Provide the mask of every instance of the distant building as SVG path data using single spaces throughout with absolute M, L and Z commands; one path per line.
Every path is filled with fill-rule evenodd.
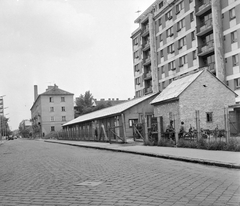
M 130 100 L 130 98 L 127 99 L 129 100 L 119 100 L 119 98 L 114 99 L 114 98 L 103 99 L 103 98 L 98 100 L 96 99 L 93 100 L 93 104 L 92 107 L 96 107 L 100 105 L 106 105 L 107 107 L 110 106 L 114 106 L 116 105 Z M 80 116 L 80 111 L 79 111 L 77 106 L 74 106 L 75 119 L 76 118 L 79 116 Z
M 32 124 L 30 120 L 22 120 L 20 124 L 19 123 L 19 127 L 23 129 L 27 129 L 31 128 Z
M 59 89 L 57 85 L 52 86 L 48 86 L 45 92 L 39 95 L 38 96 L 38 91 L 36 84 L 34 87 L 34 102 L 31 108 L 31 113 L 33 128 L 40 133 L 42 137 L 52 132 L 61 130 L 63 124 L 73 119 L 74 119 L 74 115 L 73 94 L 63 90 Z

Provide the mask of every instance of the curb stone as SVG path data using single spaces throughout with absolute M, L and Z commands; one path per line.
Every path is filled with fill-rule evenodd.
M 231 163 L 227 163 L 214 161 L 202 159 L 193 158 L 181 157 L 174 156 L 170 155 L 158 154 L 150 153 L 146 153 L 135 151 L 131 151 L 114 148 L 109 148 L 94 146 L 84 145 L 80 145 L 72 143 L 68 143 L 52 141 L 45 140 L 44 142 L 62 144 L 72 146 L 88 148 L 93 149 L 106 150 L 110 151 L 127 153 L 136 154 L 146 156 L 154 157 L 158 158 L 169 159 L 178 161 L 182 161 L 186 162 L 202 164 L 207 165 L 222 167 L 234 169 L 240 169 L 240 165 L 235 164 Z

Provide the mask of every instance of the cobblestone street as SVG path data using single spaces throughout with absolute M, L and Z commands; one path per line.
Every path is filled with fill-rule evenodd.
M 161 205 L 165 206 L 174 205 L 178 206 L 185 205 L 203 205 L 201 206 L 214 205 L 218 206 L 225 205 L 240 205 L 240 170 L 216 167 L 163 159 L 138 155 L 83 148 L 31 140 L 19 140 L 8 141 L 0 146 L 0 205 L 108 205 L 127 205 L 131 206 L 144 205 Z M 91 185 L 80 185 L 80 183 L 87 183 Z

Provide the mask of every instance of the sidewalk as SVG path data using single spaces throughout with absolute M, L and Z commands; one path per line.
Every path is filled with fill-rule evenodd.
M 222 167 L 233 168 L 240 169 L 240 152 L 219 151 L 203 150 L 197 149 L 181 148 L 163 147 L 145 146 L 141 143 L 134 143 L 120 144 L 114 143 L 112 144 L 100 142 L 77 141 L 55 140 L 45 140 L 45 142 L 54 143 L 65 144 L 75 146 L 90 148 L 108 150 L 119 152 L 131 153 L 135 154 L 151 156 L 161 158 L 171 159 L 176 160 L 197 163 L 211 165 Z

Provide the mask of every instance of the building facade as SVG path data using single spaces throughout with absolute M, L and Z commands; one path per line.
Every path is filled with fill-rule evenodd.
M 45 92 L 39 95 L 38 94 L 37 87 L 35 84 L 34 89 L 34 94 L 35 100 L 31 109 L 31 114 L 33 129 L 36 133 L 38 133 L 43 137 L 52 132 L 59 131 L 62 129 L 62 125 L 70 120 L 74 119 L 74 111 L 73 98 L 73 94 L 60 89 L 59 89 L 57 85 L 52 86 L 48 86 Z
M 240 0 L 157 0 L 152 4 L 134 21 L 140 25 L 132 34 L 133 57 L 134 69 L 135 91 L 135 96 L 139 97 L 149 93 L 162 91 L 168 85 L 177 77 L 200 68 L 206 68 L 238 94 L 240 94 L 240 74 L 239 65 L 240 43 Z M 236 98 L 238 103 L 240 99 Z

